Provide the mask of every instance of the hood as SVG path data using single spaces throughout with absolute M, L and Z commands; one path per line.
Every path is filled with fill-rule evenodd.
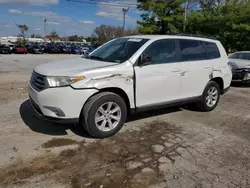
M 233 69 L 239 69 L 246 68 L 250 68 L 250 60 L 238 59 L 231 59 L 230 57 L 229 62 L 230 66 L 231 65 Z
M 39 74 L 47 76 L 73 76 L 77 75 L 83 71 L 92 69 L 104 67 L 109 66 L 116 65 L 116 63 L 114 63 L 99 61 L 78 57 L 78 58 L 62 60 L 49 63 L 40 65 L 33 70 Z

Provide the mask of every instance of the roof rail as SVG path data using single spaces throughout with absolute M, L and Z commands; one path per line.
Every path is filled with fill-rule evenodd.
M 179 36 L 188 36 L 193 37 L 206 38 L 215 40 L 219 40 L 215 37 L 209 36 L 200 35 L 192 34 L 176 34 Z

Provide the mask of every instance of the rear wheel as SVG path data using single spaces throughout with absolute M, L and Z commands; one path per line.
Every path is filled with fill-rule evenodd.
M 204 90 L 203 94 L 200 101 L 197 103 L 198 109 L 202 111 L 210 111 L 214 109 L 215 109 L 218 104 L 220 97 L 220 88 L 218 84 L 214 81 L 210 81 L 207 85 L 205 89 Z
M 127 117 L 127 108 L 125 103 L 123 99 L 118 95 L 114 93 L 108 92 L 104 92 L 94 96 L 89 99 L 83 108 L 82 113 L 81 123 L 88 133 L 95 137 L 100 138 L 110 137 L 119 131 L 125 122 Z

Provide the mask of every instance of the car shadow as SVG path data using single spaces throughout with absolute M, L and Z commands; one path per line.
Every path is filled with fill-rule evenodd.
M 61 135 L 66 135 L 68 134 L 66 130 L 70 130 L 75 134 L 82 137 L 89 138 L 94 138 L 86 132 L 82 126 L 78 126 L 73 124 L 60 124 L 44 120 L 36 115 L 31 106 L 29 100 L 25 100 L 20 106 L 19 111 L 21 117 L 23 121 L 32 131 L 48 135 L 58 136 Z M 179 111 L 181 111 L 181 108 L 177 107 L 171 107 L 169 108 L 165 108 L 144 112 L 133 114 L 128 117 L 127 122 L 132 122 L 138 120 L 152 117 L 165 114 L 173 113 Z
M 177 107 L 160 108 L 160 109 L 151 110 L 143 112 L 139 112 L 131 115 L 128 117 L 127 122 L 132 122 L 137 120 L 144 119 L 152 117 L 161 115 L 166 114 L 175 113 L 173 112 L 181 111 L 181 108 L 177 106 Z
M 30 104 L 30 102 L 31 101 L 27 100 L 20 105 L 19 112 L 21 117 L 23 121 L 32 131 L 44 134 L 57 136 L 62 135 L 66 135 L 68 134 L 66 130 L 70 130 L 76 134 L 81 136 L 84 137 L 91 138 L 91 136 L 84 130 L 82 130 L 74 125 L 75 124 L 61 124 L 48 121 L 45 120 L 37 116 L 33 110 Z
M 236 82 L 238 81 L 234 82 L 231 82 L 231 87 L 244 88 L 250 88 L 250 84 L 248 85 L 241 82 Z

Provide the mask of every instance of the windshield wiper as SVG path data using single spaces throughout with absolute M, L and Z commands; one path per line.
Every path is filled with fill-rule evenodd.
M 100 57 L 96 56 L 87 56 L 87 58 L 97 60 L 104 61 L 104 59 Z

